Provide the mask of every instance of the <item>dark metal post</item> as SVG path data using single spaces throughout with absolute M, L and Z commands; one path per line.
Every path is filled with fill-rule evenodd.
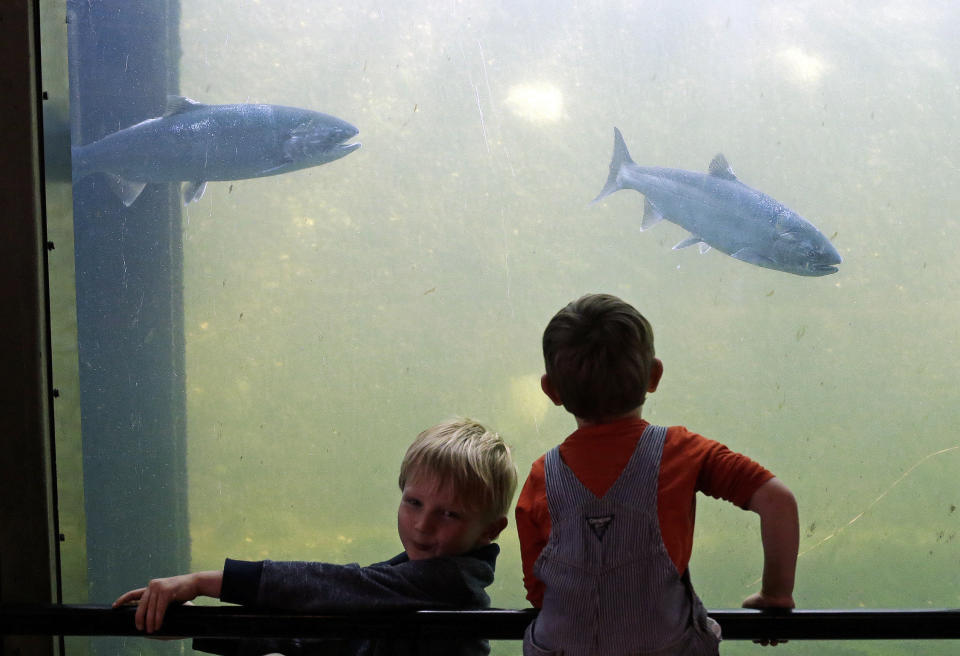
M 0 160 L 0 210 L 3 220 L 3 237 L 0 241 L 0 306 L 3 312 L 0 345 L 0 541 L 0 604 L 17 602 L 49 603 L 57 599 L 54 487 L 50 422 L 49 329 L 46 294 L 45 238 L 42 217 L 42 183 L 38 121 L 40 100 L 37 31 L 37 3 L 33 0 L 13 0 L 0 4 L 0 87 L 3 91 L 0 115 L 5 134 Z M 48 637 L 0 636 L 0 654 L 54 654 L 56 644 Z
M 184 335 L 183 330 L 181 220 L 180 203 L 175 185 L 149 185 L 135 203 L 126 208 L 97 174 L 74 183 L 74 224 L 79 364 L 89 597 L 93 603 L 107 603 L 126 590 L 144 584 L 148 576 L 175 574 L 189 568 L 189 547 L 185 445 Z M 177 92 L 179 0 L 67 0 L 70 63 L 71 131 L 74 145 L 85 143 L 163 112 L 167 94 Z M 116 644 L 98 647 L 97 652 L 121 653 Z

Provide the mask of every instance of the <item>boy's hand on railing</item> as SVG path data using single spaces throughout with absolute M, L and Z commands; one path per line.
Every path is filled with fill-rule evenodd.
M 219 597 L 222 580 L 222 571 L 209 571 L 151 580 L 146 587 L 132 590 L 120 596 L 113 604 L 114 608 L 136 602 L 138 606 L 134 619 L 136 628 L 149 634 L 160 629 L 166 610 L 171 603 L 180 603 L 189 601 L 199 596 Z
M 762 591 L 751 595 L 743 601 L 742 607 L 745 608 L 761 610 L 774 609 L 780 609 L 787 610 L 795 608 L 795 603 L 791 595 L 779 596 L 774 596 L 766 595 Z M 753 640 L 754 644 L 759 644 L 763 646 L 774 646 L 787 643 L 787 640 L 773 639 Z
M 753 594 L 746 598 L 742 604 L 743 608 L 763 610 L 764 609 L 792 609 L 796 607 L 792 595 L 773 596 L 765 594 L 761 591 Z

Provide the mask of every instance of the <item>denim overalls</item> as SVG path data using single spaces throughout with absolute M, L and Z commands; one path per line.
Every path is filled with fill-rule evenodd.
M 661 455 L 667 428 L 648 425 L 623 472 L 601 499 L 591 493 L 563 461 L 556 446 L 545 455 L 546 492 L 551 520 L 550 539 L 535 564 L 534 575 L 546 585 L 542 609 L 537 619 L 527 628 L 523 648 L 524 656 L 563 655 L 567 656 L 718 655 L 718 629 L 695 594 L 686 573 L 681 577 L 669 556 L 661 536 L 657 512 L 657 494 Z

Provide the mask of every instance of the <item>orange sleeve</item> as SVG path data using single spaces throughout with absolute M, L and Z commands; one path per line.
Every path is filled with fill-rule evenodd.
M 542 456 L 531 465 L 531 470 L 518 498 L 515 510 L 515 519 L 520 545 L 524 585 L 527 591 L 527 598 L 534 607 L 542 607 L 544 584 L 533 575 L 533 566 L 549 539 L 551 523 L 546 496 L 544 465 L 545 458 Z
M 772 473 L 748 457 L 733 451 L 720 443 L 702 438 L 708 444 L 705 448 L 706 456 L 698 478 L 697 489 L 705 494 L 728 501 L 746 510 L 754 493 L 765 483 L 774 477 Z
M 749 458 L 733 451 L 720 443 L 703 437 L 681 426 L 669 427 L 662 454 L 659 486 L 658 513 L 662 539 L 672 560 L 681 574 L 687 569 L 692 553 L 695 516 L 695 496 L 697 491 L 728 501 L 745 508 L 753 494 L 759 487 L 772 478 L 773 474 Z

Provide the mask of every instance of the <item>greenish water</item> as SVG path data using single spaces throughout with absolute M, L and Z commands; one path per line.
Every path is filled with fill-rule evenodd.
M 585 292 L 609 291 L 636 305 L 652 322 L 667 373 L 644 411 L 656 423 L 681 424 L 756 458 L 786 482 L 799 498 L 803 531 L 795 599 L 800 607 L 957 607 L 960 603 L 960 522 L 957 349 L 960 338 L 960 268 L 954 256 L 960 198 L 958 11 L 950 3 L 722 2 L 468 2 L 236 3 L 183 1 L 181 94 L 206 103 L 264 102 L 318 109 L 358 126 L 363 148 L 335 163 L 279 177 L 210 184 L 203 200 L 184 209 L 184 254 L 189 499 L 193 568 L 219 567 L 224 557 L 371 562 L 396 554 L 396 472 L 405 447 L 422 428 L 454 414 L 472 415 L 498 429 L 513 447 L 522 478 L 533 460 L 572 430 L 573 421 L 538 394 L 541 330 L 555 310 Z M 714 251 L 670 250 L 686 234 L 672 223 L 641 233 L 642 195 L 626 190 L 590 206 L 606 179 L 615 125 L 622 130 L 636 163 L 704 171 L 714 154 L 723 151 L 741 180 L 790 206 L 829 235 L 844 259 L 837 274 L 811 279 L 754 267 Z M 708 608 L 735 607 L 756 588 L 762 561 L 756 518 L 723 502 L 701 498 L 691 572 Z M 777 654 L 952 654 L 950 643 L 793 643 Z M 493 606 L 525 606 L 513 526 L 503 534 Z M 754 653 L 758 646 L 726 642 L 724 654 Z M 496 643 L 497 654 L 519 654 L 519 643 Z

